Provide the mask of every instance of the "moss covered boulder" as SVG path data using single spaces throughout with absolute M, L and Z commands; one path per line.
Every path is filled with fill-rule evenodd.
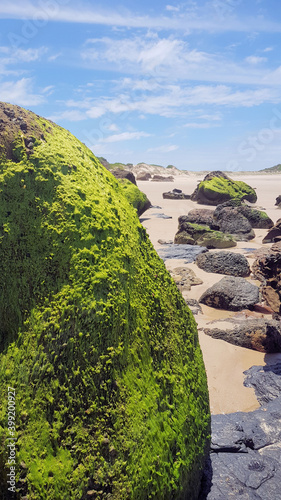
M 136 211 L 129 202 L 120 183 L 104 168 L 90 151 L 67 131 L 23 109 L 1 103 L 0 217 L 0 337 L 0 388 L 2 405 L 0 411 L 0 492 L 6 492 L 9 454 L 7 438 L 16 438 L 16 479 L 17 497 L 36 500 L 131 499 L 197 499 L 202 468 L 208 448 L 209 410 L 206 377 L 194 319 L 139 222 Z M 7 426 L 8 387 L 16 400 L 15 420 Z
M 216 248 L 220 249 L 233 247 L 237 245 L 236 241 L 231 234 L 227 234 L 223 232 L 211 229 L 209 226 L 202 224 L 203 225 L 189 222 L 188 216 L 180 216 L 178 220 L 179 221 L 178 230 L 175 236 L 174 241 L 175 244 L 186 244 L 197 245 L 209 248 Z
M 221 204 L 231 199 L 237 199 L 242 200 L 244 199 L 252 203 L 257 202 L 257 196 L 254 189 L 242 181 L 234 181 L 231 179 L 224 173 L 220 171 L 215 171 L 206 175 L 203 181 L 201 181 L 191 196 L 192 201 L 196 201 L 201 204 L 210 205 L 216 205 Z

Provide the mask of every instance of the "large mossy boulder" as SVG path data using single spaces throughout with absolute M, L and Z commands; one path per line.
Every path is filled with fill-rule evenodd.
M 16 437 L 16 473 L 18 496 L 38 500 L 118 499 L 143 500 L 150 498 L 197 499 L 200 486 L 201 472 L 208 449 L 209 411 L 206 377 L 194 319 L 163 263 L 154 250 L 119 182 L 105 169 L 88 149 L 67 131 L 50 122 L 20 108 L 2 103 L 0 109 L 2 146 L 0 168 L 0 338 L 0 388 L 2 405 L 0 411 L 0 491 L 7 490 L 8 437 Z M 7 399 L 9 386 L 16 395 L 16 435 L 7 426 Z
M 257 202 L 257 196 L 254 189 L 242 181 L 234 181 L 231 179 L 224 173 L 220 171 L 215 171 L 206 175 L 203 181 L 201 181 L 191 196 L 191 200 L 200 204 L 211 205 L 216 205 L 221 204 L 231 199 L 237 199 L 242 200 L 244 199 L 252 203 Z

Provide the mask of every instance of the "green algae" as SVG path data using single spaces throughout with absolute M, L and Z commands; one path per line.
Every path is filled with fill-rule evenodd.
M 15 160 L 3 160 L 0 166 L 0 286 L 1 304 L 0 317 L 1 355 L 0 371 L 1 389 L 0 432 L 2 447 L 0 458 L 0 488 L 6 491 L 7 455 L 7 386 L 16 388 L 17 472 L 19 498 L 25 495 L 31 500 L 73 500 L 85 498 L 88 490 L 93 491 L 96 499 L 128 499 L 132 500 L 197 498 L 202 468 L 208 446 L 209 426 L 209 410 L 206 377 L 194 319 L 161 260 L 159 259 L 124 192 L 124 187 L 101 165 L 90 151 L 67 131 L 30 113 L 32 120 L 44 130 L 44 139 L 37 141 L 29 157 L 19 143 Z
M 232 247 L 238 245 L 231 234 L 224 233 L 220 231 L 211 229 L 209 226 L 195 223 L 185 222 L 179 223 L 179 229 L 175 236 L 174 241 L 175 244 L 195 244 L 209 248 L 227 248 Z
M 255 190 L 248 185 L 242 181 L 234 181 L 228 178 L 218 177 L 211 177 L 213 178 L 200 182 L 198 187 L 198 191 L 197 195 L 198 201 L 203 203 L 204 201 L 215 205 L 233 199 L 241 200 L 245 199 L 252 203 L 256 203 L 257 199 Z
M 137 213 L 139 216 L 147 210 L 151 205 L 146 195 L 138 189 L 138 187 L 128 180 L 128 179 L 124 178 L 119 180 L 124 190 L 124 194 L 128 200 L 133 206 L 137 211 Z

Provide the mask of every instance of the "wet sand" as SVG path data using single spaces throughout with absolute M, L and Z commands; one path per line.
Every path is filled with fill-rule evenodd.
M 271 355 L 235 346 L 221 340 L 214 339 L 204 334 L 201 329 L 210 322 L 231 317 L 235 313 L 214 309 L 201 304 L 203 313 L 194 316 L 198 326 L 199 338 L 207 374 L 210 398 L 210 405 L 212 414 L 240 411 L 252 411 L 259 407 L 254 390 L 243 385 L 244 377 L 243 372 L 254 365 L 262 365 L 274 363 L 277 359 L 281 360 L 281 354 Z M 177 176 L 173 182 L 162 182 L 138 181 L 138 186 L 148 197 L 153 205 L 161 208 L 151 208 L 142 215 L 141 220 L 148 233 L 155 248 L 161 247 L 157 240 L 173 240 L 178 227 L 178 216 L 187 214 L 193 208 L 205 208 L 214 209 L 215 207 L 200 205 L 189 200 L 171 200 L 163 199 L 162 193 L 177 188 L 188 194 L 192 193 L 200 180 L 202 180 L 202 176 Z M 258 198 L 255 207 L 264 209 L 274 222 L 281 217 L 281 210 L 274 206 L 276 197 L 281 194 L 281 175 L 256 175 L 232 175 L 231 178 L 235 180 L 242 180 L 256 189 Z M 183 265 L 192 269 L 198 277 L 203 280 L 203 284 L 192 286 L 190 291 L 183 293 L 185 298 L 198 299 L 205 290 L 221 279 L 223 275 L 208 273 L 198 268 L 195 263 L 185 264 L 183 260 L 170 259 L 165 262 L 166 268 L 170 270 Z M 248 255 L 250 249 L 257 249 L 263 247 L 270 247 L 272 244 L 262 245 L 262 240 L 268 230 L 255 229 L 256 238 L 248 242 L 238 242 L 237 247 L 228 250 Z M 161 219 L 156 216 L 161 213 L 173 218 L 170 219 Z M 253 258 L 247 258 L 251 267 Z M 252 282 L 259 285 L 260 283 L 248 278 Z

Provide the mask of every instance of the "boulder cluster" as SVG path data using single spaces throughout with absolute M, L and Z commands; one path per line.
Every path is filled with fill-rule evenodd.
M 235 199 L 223 203 L 217 206 L 215 210 L 205 209 L 194 209 L 189 212 L 187 216 L 180 216 L 178 230 L 175 236 L 174 242 L 179 243 L 203 245 L 209 248 L 227 248 L 235 246 L 237 241 L 249 241 L 255 237 L 254 228 L 270 228 L 274 226 L 273 221 L 269 218 L 265 212 L 250 207 L 240 200 Z

